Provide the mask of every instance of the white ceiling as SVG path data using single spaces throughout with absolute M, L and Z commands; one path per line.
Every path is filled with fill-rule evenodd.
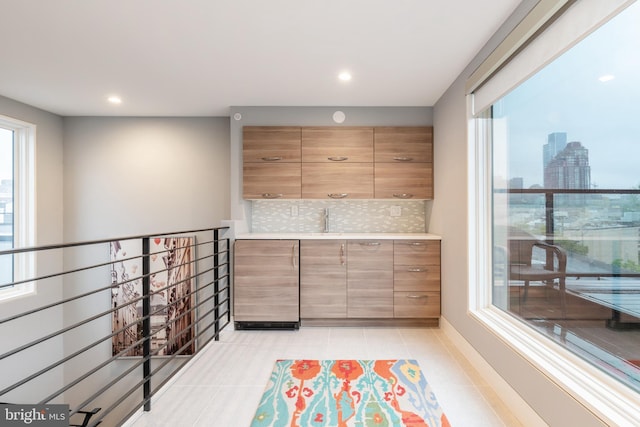
M 63 116 L 94 115 L 139 116 L 229 116 L 229 106 L 432 106 L 521 0 L 98 0 L 0 0 L 0 94 Z M 354 77 L 348 84 L 337 80 L 338 73 L 346 68 Z M 106 97 L 117 93 L 124 101 L 118 106 L 107 104 Z

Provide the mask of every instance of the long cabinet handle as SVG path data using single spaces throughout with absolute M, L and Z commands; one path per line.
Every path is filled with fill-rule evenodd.
M 335 199 L 339 199 L 346 198 L 348 195 L 348 193 L 330 193 L 329 192 L 328 197 Z
M 408 268 L 407 271 L 410 272 L 428 272 L 428 269 L 418 268 Z
M 394 198 L 405 199 L 413 198 L 414 195 L 410 193 L 394 193 L 393 196 Z
M 393 160 L 404 162 L 408 162 L 413 160 L 413 158 L 411 157 L 393 157 Z
M 263 193 L 262 196 L 263 198 L 270 199 L 274 199 L 283 197 L 283 194 L 281 193 Z
M 413 295 L 409 294 L 411 295 L 407 295 L 406 298 L 413 299 L 427 299 L 430 297 L 427 295 Z
M 292 266 L 294 269 L 297 267 L 296 258 L 297 260 L 296 253 L 297 246 L 295 243 L 292 247 Z
M 340 262 L 341 266 L 343 266 L 345 265 L 345 261 L 344 257 L 345 253 L 345 245 L 343 242 L 340 247 Z
M 266 161 L 276 161 L 283 160 L 283 157 L 281 156 L 270 156 L 266 157 L 262 157 L 261 160 Z
M 360 242 L 360 245 L 365 246 L 379 246 L 382 244 L 379 242 Z
M 348 157 L 344 156 L 331 156 L 333 157 L 328 157 L 328 160 L 333 161 L 344 161 L 348 160 Z

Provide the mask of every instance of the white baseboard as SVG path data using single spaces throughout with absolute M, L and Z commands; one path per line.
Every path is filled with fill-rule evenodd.
M 527 403 L 492 367 L 460 333 L 442 316 L 440 322 L 440 327 L 447 337 L 460 351 L 469 362 L 476 368 L 478 372 L 483 378 L 492 388 L 522 425 L 526 427 L 547 427 L 548 425 Z

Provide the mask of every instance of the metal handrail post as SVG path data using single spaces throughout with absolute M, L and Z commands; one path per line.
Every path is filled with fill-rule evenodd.
M 150 315 L 151 309 L 150 286 L 150 238 L 145 236 L 142 240 L 142 268 L 143 272 L 142 281 L 142 292 L 144 297 L 142 301 L 143 314 L 142 329 L 144 339 L 143 344 L 143 379 L 144 377 L 143 394 L 145 403 L 144 406 L 144 411 L 151 411 L 151 380 L 150 376 L 151 372 L 151 322 Z

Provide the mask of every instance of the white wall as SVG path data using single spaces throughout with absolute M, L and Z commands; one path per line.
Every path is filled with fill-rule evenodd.
M 466 79 L 480 62 L 536 1 L 524 1 L 478 56 L 459 77 L 436 104 L 434 111 L 434 143 L 435 197 L 429 230 L 442 236 L 442 306 L 443 316 L 527 402 L 550 426 L 603 426 L 600 421 L 533 366 L 517 354 L 507 345 L 469 315 L 468 310 L 468 290 L 470 285 L 468 280 L 467 199 L 468 190 L 466 161 L 467 157 L 467 125 L 465 92 L 464 87 Z
M 36 245 L 54 244 L 62 242 L 63 208 L 63 120 L 55 115 L 19 102 L 0 96 L 0 114 L 36 125 Z M 0 353 L 62 328 L 62 317 L 60 308 L 52 308 L 35 315 L 31 315 L 21 320 L 10 322 L 0 327 Z M 2 361 L 2 375 L 0 375 L 0 388 L 24 377 L 27 372 L 32 373 L 35 366 L 39 368 L 61 358 L 63 353 L 62 338 L 53 338 L 38 346 Z M 0 317 L 3 318 L 57 301 L 62 298 L 62 288 L 60 279 L 37 282 L 37 294 L 0 303 Z M 62 369 L 55 370 L 13 393 L 2 397 L 3 400 L 30 403 L 33 397 L 62 387 Z M 39 275 L 54 271 L 59 271 L 62 265 L 62 253 L 54 251 L 39 252 L 37 262 Z

